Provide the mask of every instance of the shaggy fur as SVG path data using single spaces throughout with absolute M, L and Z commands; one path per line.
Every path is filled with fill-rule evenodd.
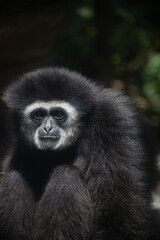
M 0 194 L 0 229 L 1 239 L 14 240 L 112 240 L 145 240 L 150 239 L 154 240 L 152 227 L 151 194 L 152 177 L 154 173 L 154 165 L 147 152 L 144 136 L 140 121 L 134 108 L 129 99 L 117 91 L 96 86 L 94 83 L 78 74 L 62 68 L 44 68 L 27 73 L 9 87 L 4 94 L 3 99 L 7 106 L 10 114 L 9 118 L 13 126 L 11 131 L 14 139 L 14 143 L 4 163 Z M 73 145 L 60 151 L 48 151 L 38 150 L 32 146 L 27 145 L 20 127 L 22 120 L 22 113 L 27 106 L 36 101 L 60 101 L 68 102 L 77 109 L 81 122 L 79 134 Z

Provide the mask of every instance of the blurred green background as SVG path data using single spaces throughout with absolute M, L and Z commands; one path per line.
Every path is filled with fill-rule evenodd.
M 20 75 L 29 70 L 32 70 L 37 67 L 48 66 L 64 66 L 80 72 L 85 75 L 108 87 L 113 87 L 123 90 L 133 97 L 141 109 L 144 120 L 149 123 L 158 140 L 157 149 L 160 141 L 160 5 L 158 1 L 143 0 L 139 1 L 125 0 L 109 0 L 105 1 L 99 0 L 47 0 L 9 1 L 7 0 L 0 4 L 0 94 L 2 94 L 6 86 Z M 1 102 L 0 116 L 0 144 L 2 151 L 5 147 L 4 109 Z

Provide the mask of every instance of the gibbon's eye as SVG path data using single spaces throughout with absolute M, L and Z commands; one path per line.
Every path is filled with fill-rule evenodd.
M 34 110 L 31 114 L 31 117 L 35 120 L 42 120 L 47 114 L 46 110 L 44 109 L 38 109 Z
M 65 119 L 66 119 L 67 115 L 65 111 L 64 110 L 60 108 L 55 108 L 57 109 L 52 109 L 51 114 L 53 117 L 55 119 L 59 121 L 61 121 Z

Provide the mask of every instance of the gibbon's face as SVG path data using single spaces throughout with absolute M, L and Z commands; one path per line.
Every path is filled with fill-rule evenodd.
M 75 107 L 68 103 L 64 101 L 50 101 L 48 102 L 38 101 L 31 104 L 26 107 L 22 114 L 22 120 L 21 129 L 27 141 L 30 145 L 34 145 L 37 149 L 44 150 L 60 150 L 65 148 L 73 144 L 76 140 L 78 136 L 79 130 L 79 118 L 78 113 Z

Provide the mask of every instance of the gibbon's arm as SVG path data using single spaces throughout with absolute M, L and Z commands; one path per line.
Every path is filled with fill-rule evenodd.
M 0 235 L 1 239 L 5 240 L 14 239 L 18 239 L 25 240 L 32 239 L 33 229 L 33 218 L 35 209 L 35 205 L 32 194 L 31 190 L 28 185 L 24 180 L 24 179 L 21 175 L 21 174 L 16 171 L 13 170 L 9 172 L 4 176 L 0 191 L 0 227 L 1 227 L 0 231 Z
M 90 159 L 90 163 L 85 173 L 87 187 L 90 191 L 93 204 L 96 208 L 98 214 L 98 218 L 105 214 L 107 235 L 106 234 L 107 239 L 144 239 L 148 236 L 150 227 L 150 219 L 148 219 L 150 206 L 150 190 L 148 186 L 149 176 L 148 161 L 149 161 L 142 143 L 143 136 L 138 118 L 135 110 L 127 97 L 116 91 L 108 89 L 102 92 L 98 96 L 96 113 L 84 138 L 85 139 L 82 149 L 86 149 L 84 155 L 88 155 L 87 159 Z M 99 227 L 103 227 L 101 223 Z
M 92 213 L 92 205 L 89 192 L 84 185 L 80 176 L 76 168 L 69 166 L 65 165 L 56 167 L 53 171 L 49 181 L 46 187 L 43 195 L 38 205 L 35 217 L 36 221 L 35 230 L 34 240 L 39 240 L 46 239 L 46 235 L 48 239 L 61 240 L 63 239 L 68 240 L 72 239 L 81 240 L 91 239 Z

